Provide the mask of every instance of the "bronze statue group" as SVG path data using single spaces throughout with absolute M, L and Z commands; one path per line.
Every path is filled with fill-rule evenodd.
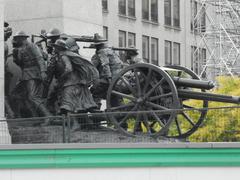
M 98 112 L 101 106 L 101 100 L 106 98 L 107 90 L 111 82 L 114 78 L 122 69 L 127 62 L 130 64 L 134 63 L 134 58 L 138 55 L 137 50 L 133 48 L 133 50 L 126 53 L 126 60 L 121 60 L 116 52 L 107 46 L 107 42 L 102 40 L 104 39 L 97 34 L 94 35 L 92 43 L 90 47 L 96 49 L 95 53 L 90 61 L 82 57 L 79 53 L 80 49 L 75 39 L 70 36 L 66 38 L 56 27 L 45 33 L 46 43 L 45 47 L 40 43 L 34 43 L 29 41 L 29 36 L 24 31 L 20 31 L 13 35 L 12 42 L 12 53 L 8 52 L 9 50 L 7 42 L 12 35 L 12 29 L 6 21 L 4 24 L 5 56 L 5 109 L 7 118 L 17 118 L 36 117 L 60 115 L 64 115 L 77 113 Z M 7 61 L 10 53 L 13 56 L 13 61 L 21 70 L 21 76 L 14 89 L 10 91 L 10 85 L 12 74 L 9 70 Z M 46 126 L 52 123 L 50 119 L 46 119 L 42 126 Z M 119 98 L 112 97 L 112 103 L 119 103 Z

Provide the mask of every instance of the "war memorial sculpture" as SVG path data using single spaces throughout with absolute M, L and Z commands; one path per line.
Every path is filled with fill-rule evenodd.
M 12 80 L 8 72 L 7 61 L 9 54 L 13 56 L 13 61 L 22 69 L 22 77 L 11 93 L 6 83 L 5 87 L 6 103 L 5 107 L 6 111 L 6 117 L 11 119 L 16 118 L 47 117 L 61 115 L 66 117 L 70 114 L 93 113 L 105 113 L 105 120 L 110 122 L 118 131 L 128 136 L 140 136 L 145 135 L 153 137 L 160 136 L 174 138 L 186 138 L 196 131 L 203 122 L 208 110 L 208 101 L 213 101 L 240 104 L 240 97 L 236 97 L 216 94 L 205 92 L 215 87 L 212 81 L 201 80 L 198 75 L 191 70 L 181 66 L 171 66 L 161 67 L 141 61 L 141 59 L 137 58 L 138 53 L 136 48 L 132 47 L 128 48 L 120 48 L 108 46 L 107 41 L 97 34 L 93 36 L 87 36 L 69 35 L 62 33 L 56 28 L 52 29 L 48 32 L 43 30 L 39 35 L 32 35 L 30 43 L 29 36 L 25 32 L 20 31 L 13 36 L 13 52 L 8 52 L 7 40 L 11 35 L 11 29 L 8 23 L 4 23 L 5 51 L 5 77 L 8 83 Z M 81 56 L 81 50 L 76 42 L 87 42 L 92 44 L 86 48 L 97 49 L 91 60 L 87 60 Z M 194 99 L 200 101 L 200 107 L 193 107 L 187 103 L 189 99 Z M 76 118 L 72 123 L 72 127 L 77 129 L 82 122 Z M 47 119 L 38 126 L 54 125 L 53 121 Z M 106 108 L 103 112 L 100 108 L 102 99 L 106 99 Z M 118 55 L 117 51 L 124 51 L 126 55 L 125 59 L 121 59 Z M 197 116 L 191 117 L 185 110 L 195 110 Z M 178 125 L 179 121 L 184 121 L 187 125 L 184 130 Z M 176 133 L 171 133 L 171 127 L 174 123 L 176 128 Z M 129 122 L 133 124 L 129 130 Z

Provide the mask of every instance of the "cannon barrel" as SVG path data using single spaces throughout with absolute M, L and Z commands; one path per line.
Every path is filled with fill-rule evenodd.
M 210 93 L 200 92 L 193 91 L 181 89 L 178 89 L 178 94 L 180 98 L 190 99 L 203 100 L 211 101 L 222 102 L 238 104 L 240 103 L 240 97 L 238 96 L 234 96 L 222 95 Z
M 174 77 L 172 78 L 176 86 L 188 87 L 195 88 L 210 90 L 210 89 L 214 88 L 214 83 L 211 81 L 206 81 L 194 79 L 181 78 L 177 77 Z

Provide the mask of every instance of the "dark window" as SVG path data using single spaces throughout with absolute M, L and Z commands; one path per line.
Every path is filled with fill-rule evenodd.
M 108 9 L 108 0 L 102 0 L 102 9 L 105 11 L 109 10 Z
M 199 33 L 207 31 L 206 30 L 206 7 L 207 6 L 203 5 L 195 0 L 191 0 L 191 11 L 192 9 L 191 16 L 191 31 L 196 32 L 194 33 Z
M 173 0 L 173 26 L 178 27 L 180 27 L 180 4 L 179 0 Z
M 135 0 L 128 0 L 128 16 L 135 17 Z
M 119 14 L 124 15 L 126 15 L 126 0 L 119 0 Z
M 128 36 L 128 47 L 133 46 L 135 47 L 136 45 L 136 37 L 135 33 L 130 33 L 129 31 Z
M 178 43 L 174 42 L 173 45 L 173 54 L 172 52 L 173 56 L 172 63 L 174 65 L 180 65 L 180 43 Z
M 142 55 L 144 62 L 148 62 L 149 64 L 149 37 L 147 36 L 142 36 Z
M 165 39 L 165 65 L 171 65 L 172 63 L 172 45 L 171 41 L 166 41 Z
M 157 65 L 158 65 L 158 39 L 156 38 L 151 38 L 151 63 Z
M 165 21 L 165 25 L 167 25 L 171 26 L 172 25 L 171 20 L 171 0 L 164 0 L 164 9 Z
M 103 37 L 104 39 L 108 39 L 108 27 L 104 26 L 103 27 Z
M 119 47 L 126 47 L 126 32 L 124 31 L 119 30 Z M 120 51 L 119 50 L 119 55 L 121 60 L 125 62 L 126 57 L 124 52 Z
M 147 20 L 149 20 L 149 0 L 142 0 L 142 19 Z
M 158 0 L 151 0 L 151 21 L 156 22 L 158 22 Z

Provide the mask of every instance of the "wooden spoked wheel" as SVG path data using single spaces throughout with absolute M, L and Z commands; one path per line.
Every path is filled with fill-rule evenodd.
M 181 99 L 180 97 L 180 104 L 182 109 L 189 109 L 185 111 L 184 111 L 176 116 L 173 123 L 171 125 L 168 132 L 167 137 L 174 138 L 186 138 L 188 137 L 196 131 L 202 124 L 207 114 L 207 110 L 205 110 L 208 106 L 208 101 L 204 100 L 197 100 Z M 195 73 L 189 69 L 181 66 L 177 66 L 173 65 L 175 66 L 168 66 L 166 67 L 171 68 L 179 71 L 174 72 L 172 75 L 170 71 L 169 74 L 172 76 L 186 78 L 191 79 L 195 79 L 200 80 L 199 76 Z M 205 92 L 205 90 L 203 89 L 191 88 L 187 88 L 188 90 L 195 91 Z M 195 108 L 199 108 L 199 109 L 203 108 L 205 109 L 203 110 L 190 110 Z M 182 88 L 185 89 L 182 87 L 177 87 L 178 89 Z
M 114 113 L 109 113 L 108 117 L 118 130 L 127 135 L 134 136 L 165 136 L 172 122 L 176 117 L 176 112 L 171 110 L 180 108 L 180 104 L 177 93 L 177 90 L 170 76 L 160 68 L 154 65 L 141 63 L 130 66 L 121 71 L 113 80 L 108 90 L 107 97 L 107 111 Z

